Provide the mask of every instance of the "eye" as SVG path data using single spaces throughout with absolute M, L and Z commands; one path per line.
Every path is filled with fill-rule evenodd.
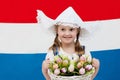
M 71 28 L 70 31 L 73 31 L 75 29 Z
M 62 27 L 61 31 L 65 31 L 64 27 L 63 29 Z

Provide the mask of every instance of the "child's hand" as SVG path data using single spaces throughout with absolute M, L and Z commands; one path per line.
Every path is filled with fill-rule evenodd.
M 42 66 L 42 70 L 43 74 L 46 79 L 47 80 L 51 80 L 49 75 L 48 74 L 48 69 L 50 61 L 49 59 L 45 60 L 44 59 Z
M 98 59 L 94 58 L 93 57 L 92 64 L 95 68 L 99 68 L 100 63 Z
M 100 62 L 98 59 L 94 58 L 93 57 L 92 64 L 95 68 L 95 73 L 92 75 L 91 80 L 93 80 L 97 74 L 99 70 Z
M 46 60 L 44 60 L 43 65 L 44 63 L 44 68 L 48 69 L 50 62 L 50 60 L 48 59 Z

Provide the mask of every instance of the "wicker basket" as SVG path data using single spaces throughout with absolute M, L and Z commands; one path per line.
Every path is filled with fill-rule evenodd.
M 74 76 L 57 76 L 51 73 L 49 74 L 51 78 L 51 80 L 91 80 L 91 78 L 92 74 L 86 75 Z

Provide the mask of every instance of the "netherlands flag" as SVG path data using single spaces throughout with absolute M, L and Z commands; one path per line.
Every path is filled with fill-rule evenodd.
M 42 25 L 38 24 L 36 19 L 37 15 L 37 10 L 41 10 L 48 16 L 53 19 L 55 19 L 61 12 L 67 8 L 67 7 L 72 6 L 82 19 L 88 26 L 93 26 L 97 28 L 92 31 L 97 31 L 93 34 L 93 36 L 90 40 L 85 42 L 86 45 L 90 47 L 91 52 L 92 56 L 98 58 L 100 61 L 100 68 L 99 72 L 96 77 L 95 80 L 119 80 L 120 78 L 119 74 L 120 70 L 120 61 L 119 63 L 120 57 L 120 36 L 119 38 L 120 30 L 120 7 L 119 5 L 120 1 L 118 0 L 65 0 L 63 1 L 59 0 L 28 0 L 2 0 L 0 3 L 0 56 L 0 80 L 45 80 L 45 79 L 42 74 L 41 67 L 43 59 L 44 60 L 46 53 L 46 51 L 52 43 L 53 35 L 49 36 L 43 32 L 42 27 Z

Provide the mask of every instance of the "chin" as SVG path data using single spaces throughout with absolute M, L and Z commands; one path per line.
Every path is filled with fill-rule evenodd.
M 71 41 L 67 40 L 62 42 L 68 44 L 69 44 L 73 42 L 74 41 L 69 40 Z

